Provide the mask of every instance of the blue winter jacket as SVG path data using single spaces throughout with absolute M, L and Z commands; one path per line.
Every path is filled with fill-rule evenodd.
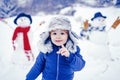
M 27 74 L 26 79 L 27 80 L 34 80 L 38 77 L 41 72 L 42 74 L 42 80 L 73 80 L 74 75 L 74 71 L 79 71 L 84 67 L 85 63 L 85 62 L 80 54 L 80 49 L 77 45 L 77 52 L 75 53 L 71 53 L 70 51 L 70 57 L 61 56 L 60 54 L 57 54 L 57 50 L 58 51 L 60 47 L 56 46 L 53 46 L 53 48 L 54 50 L 50 53 L 45 54 L 41 52 L 40 53 L 38 56 L 34 65 L 31 69 L 29 73 Z

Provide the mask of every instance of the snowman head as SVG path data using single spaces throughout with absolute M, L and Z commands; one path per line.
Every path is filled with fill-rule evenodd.
M 20 13 L 15 19 L 14 22 L 15 24 L 22 27 L 26 27 L 30 25 L 32 23 L 32 19 L 30 15 L 24 13 Z
M 94 17 L 91 19 L 92 23 L 93 26 L 96 27 L 101 27 L 106 26 L 106 19 L 105 21 L 106 17 L 107 16 L 104 16 L 100 13 L 102 12 L 99 12 L 95 13 Z

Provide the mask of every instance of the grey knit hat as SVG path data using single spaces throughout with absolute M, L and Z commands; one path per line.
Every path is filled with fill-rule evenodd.
M 47 31 L 42 33 L 41 35 L 40 33 L 40 39 L 38 43 L 38 47 L 41 52 L 46 53 L 48 52 L 49 54 L 53 49 L 52 48 L 52 44 L 50 39 L 50 35 L 49 32 L 53 30 L 60 29 L 64 30 L 68 30 L 69 34 L 69 36 L 68 41 L 67 41 L 65 46 L 69 51 L 73 53 L 76 52 L 77 48 L 76 50 L 77 43 L 77 39 L 79 39 L 78 35 L 72 31 L 71 30 L 71 24 L 68 18 L 61 16 L 57 16 L 59 17 L 53 17 L 51 20 L 49 25 L 48 26 L 48 30 Z

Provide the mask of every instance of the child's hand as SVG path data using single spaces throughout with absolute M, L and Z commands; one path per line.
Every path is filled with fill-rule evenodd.
M 57 53 L 63 55 L 61 56 L 69 57 L 70 55 L 69 51 L 63 46 L 65 45 L 60 45 L 62 46 L 61 50 L 60 48 L 58 52 L 57 50 Z

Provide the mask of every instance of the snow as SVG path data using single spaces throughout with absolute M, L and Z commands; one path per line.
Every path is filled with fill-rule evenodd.
M 94 13 L 99 11 L 103 14 L 107 16 L 106 25 L 107 23 L 108 42 L 110 43 L 107 45 L 94 43 L 94 42 L 87 40 L 79 40 L 79 45 L 81 49 L 81 54 L 85 60 L 86 61 L 86 65 L 83 69 L 83 70 L 76 72 L 75 75 L 74 80 L 120 80 L 119 74 L 120 74 L 120 50 L 120 37 L 118 37 L 120 34 L 120 24 L 116 29 L 110 28 L 111 26 L 118 16 L 120 16 L 120 9 L 118 8 L 108 7 L 110 8 L 96 8 L 80 7 L 76 7 L 76 12 L 72 19 L 72 17 L 70 16 L 68 16 L 70 19 L 72 23 L 73 29 L 77 34 L 79 34 L 82 20 L 88 19 L 90 23 L 90 19 L 93 17 Z M 28 72 L 32 66 L 34 62 L 29 62 L 25 60 L 24 54 L 20 54 L 20 52 L 19 50 L 17 55 L 13 54 L 12 42 L 11 38 L 12 39 L 13 32 L 16 26 L 13 22 L 13 21 L 15 18 L 16 17 L 12 17 L 4 20 L 8 22 L 6 23 L 0 21 L 0 64 L 0 80 L 25 80 L 25 77 Z M 39 16 L 35 15 L 37 16 L 32 16 L 33 20 L 33 24 L 32 22 L 31 27 L 32 36 L 33 36 L 31 40 L 32 48 L 33 54 L 34 52 L 35 57 L 37 56 L 39 52 L 36 45 L 37 45 L 37 43 L 39 36 L 40 33 L 45 31 L 51 17 L 56 15 L 51 15 Z M 15 63 L 12 62 L 15 61 L 15 58 L 20 59 L 21 62 Z M 109 53 L 111 55 L 107 56 L 110 59 L 105 59 L 106 57 L 105 53 Z M 40 26 L 39 23 L 43 21 L 45 21 L 45 23 Z M 40 76 L 35 80 L 40 80 L 41 78 L 41 74 Z M 75 20 L 77 19 L 75 18 L 81 18 L 79 19 Z M 95 39 L 98 40 L 100 39 Z

